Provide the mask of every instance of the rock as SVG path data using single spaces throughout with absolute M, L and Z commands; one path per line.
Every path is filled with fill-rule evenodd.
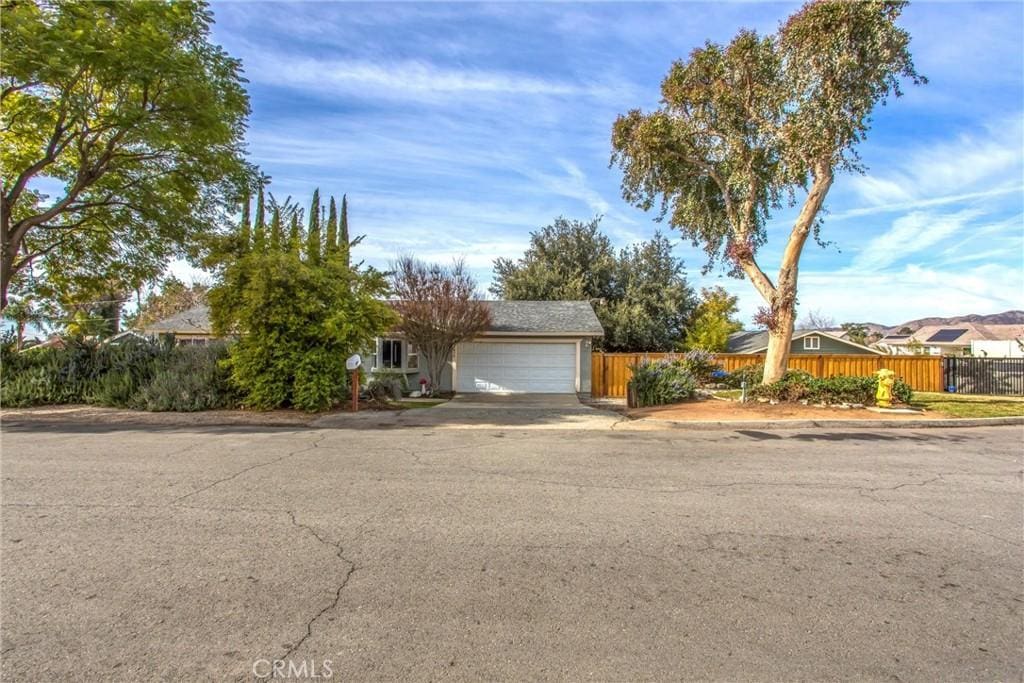
M 849 405 L 851 406 L 849 407 L 856 409 L 862 409 L 866 406 L 865 405 L 860 403 L 854 403 Z
M 780 402 L 779 401 L 774 399 L 770 399 L 769 403 L 772 405 L 776 405 Z
M 803 400 L 801 400 L 800 403 L 805 406 L 809 405 L 809 401 L 805 399 Z
M 769 399 L 762 397 L 760 397 L 755 400 L 760 403 L 769 403 Z
M 828 407 L 826 403 L 822 402 L 814 404 L 815 407 L 824 408 Z
M 850 409 L 850 405 L 846 403 L 842 403 L 838 405 L 834 407 L 836 407 L 840 409 Z

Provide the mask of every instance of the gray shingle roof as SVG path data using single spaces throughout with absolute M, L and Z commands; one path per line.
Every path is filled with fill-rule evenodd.
M 489 331 L 499 333 L 542 334 L 546 335 L 565 334 L 588 336 L 602 336 L 604 331 L 589 301 L 486 301 L 492 313 L 492 325 Z M 201 305 L 152 324 L 144 330 L 147 334 L 176 333 L 209 334 L 212 330 L 207 306 Z
M 564 334 L 588 336 L 602 336 L 604 331 L 589 301 L 487 301 L 493 318 L 490 332 L 501 333 L 541 334 L 545 335 Z
M 730 335 L 727 341 L 727 352 L 732 353 L 755 353 L 764 349 L 768 344 L 768 331 L 740 331 Z
M 210 321 L 208 305 L 200 305 L 176 314 L 152 324 L 145 328 L 144 332 L 148 334 L 184 333 L 199 334 L 212 334 L 212 325 Z

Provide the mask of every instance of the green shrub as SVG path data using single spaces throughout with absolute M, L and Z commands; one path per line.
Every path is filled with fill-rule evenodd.
M 723 383 L 732 388 L 740 389 L 745 381 L 747 387 L 751 388 L 761 383 L 764 375 L 764 363 L 758 363 L 741 367 L 728 374 L 723 380 Z
M 869 405 L 875 405 L 878 382 L 877 376 L 844 376 L 824 378 L 815 378 L 805 371 L 791 370 L 786 372 L 782 379 L 774 383 L 757 385 L 751 391 L 752 396 L 785 402 L 793 402 L 803 400 L 813 403 L 825 403 L 832 404 L 847 403 Z M 912 390 L 903 380 L 896 380 L 893 389 L 893 400 L 898 403 L 909 403 L 912 397 Z
M 41 348 L 15 354 L 5 360 L 0 388 L 0 404 L 9 407 L 21 407 L 48 404 L 86 403 L 96 391 L 97 374 L 95 360 L 96 345 L 87 342 L 68 340 L 65 348 Z
M 388 369 L 382 370 L 375 370 L 371 375 L 367 386 L 367 390 L 370 395 L 380 395 L 389 398 L 393 398 L 396 386 L 401 394 L 408 394 L 410 390 L 407 378 L 404 372 Z
M 207 346 L 192 346 L 178 347 L 159 363 L 151 381 L 134 395 L 131 401 L 132 407 L 155 412 L 166 411 L 188 412 L 235 407 L 238 403 L 238 397 L 230 383 L 228 370 L 223 362 L 228 356 L 226 345 L 218 343 Z
M 68 339 L 65 348 L 45 348 L 4 356 L 3 376 L 0 382 L 0 404 L 10 407 L 80 403 L 88 403 L 112 407 L 130 407 L 148 410 L 196 410 L 233 405 L 238 401 L 227 382 L 227 371 L 219 363 L 228 355 L 223 344 L 206 347 L 174 347 L 163 341 L 130 338 L 119 344 L 98 345 L 88 341 Z
M 293 385 L 292 406 L 310 412 L 325 410 L 344 400 L 348 384 L 345 357 L 327 348 L 315 348 L 309 350 L 298 358 Z
M 641 407 L 674 403 L 693 397 L 697 386 L 696 380 L 679 359 L 667 358 L 657 361 L 645 358 L 631 368 L 633 374 L 629 382 L 629 390 L 635 397 L 637 407 Z

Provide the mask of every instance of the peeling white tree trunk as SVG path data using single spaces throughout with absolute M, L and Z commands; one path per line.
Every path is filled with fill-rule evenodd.
M 833 181 L 833 174 L 830 166 L 823 164 L 815 169 L 814 180 L 803 206 L 795 222 L 783 255 L 778 276 L 773 290 L 769 293 L 761 291 L 769 305 L 768 316 L 769 341 L 765 357 L 764 384 L 780 380 L 787 370 L 791 343 L 794 329 L 799 262 L 803 247 L 814 226 L 818 214 Z

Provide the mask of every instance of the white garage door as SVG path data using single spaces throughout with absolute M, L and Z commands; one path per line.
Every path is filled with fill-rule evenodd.
M 576 376 L 576 343 L 537 343 L 505 342 L 483 343 L 461 343 L 457 350 L 457 392 L 574 393 Z

